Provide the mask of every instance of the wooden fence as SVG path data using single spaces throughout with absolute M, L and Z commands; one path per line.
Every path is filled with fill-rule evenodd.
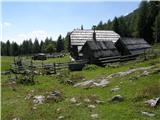
M 84 64 L 86 64 L 90 61 L 85 60 L 81 60 L 74 62 L 64 62 L 54 63 L 44 64 L 43 62 L 40 64 L 35 64 L 31 61 L 26 62 L 22 62 L 22 64 L 18 65 L 14 59 L 14 63 L 11 66 L 11 71 L 18 74 L 22 74 L 26 72 L 27 70 L 30 71 L 38 71 L 39 73 L 46 74 L 56 74 L 57 72 L 58 71 L 66 69 L 70 68 L 68 69 L 73 70 L 79 70 L 83 68 Z M 120 62 L 121 62 L 127 61 L 134 60 L 140 55 L 128 55 L 124 56 L 118 56 L 112 57 L 100 58 L 96 60 L 94 64 L 101 65 L 105 65 L 109 63 Z M 160 56 L 160 52 L 159 51 L 154 54 L 152 54 L 152 53 L 148 55 L 151 58 L 155 56 Z M 145 53 L 144 56 L 146 57 Z
M 44 64 L 43 62 L 40 64 L 35 64 L 31 61 L 32 62 L 25 62 L 21 64 L 23 65 L 18 65 L 15 63 L 14 62 L 11 66 L 11 70 L 13 73 L 22 74 L 28 71 L 37 72 L 43 74 L 56 74 L 58 70 L 59 71 L 64 70 L 64 69 L 68 69 L 70 65 L 75 64 L 73 65 L 80 64 L 85 64 L 88 62 L 85 60 L 78 60 L 80 61 L 72 62 L 64 62 L 52 63 Z

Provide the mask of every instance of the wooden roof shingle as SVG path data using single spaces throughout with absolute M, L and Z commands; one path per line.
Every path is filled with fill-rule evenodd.
M 93 36 L 94 30 L 87 29 L 83 30 L 79 29 L 75 29 L 77 30 L 72 31 L 70 35 L 71 45 L 76 45 L 80 46 L 78 45 L 82 46 L 84 45 L 86 41 L 91 41 L 93 40 Z M 118 34 L 113 31 L 109 30 L 95 30 L 96 36 L 96 40 L 99 41 L 109 41 L 116 42 L 120 37 Z

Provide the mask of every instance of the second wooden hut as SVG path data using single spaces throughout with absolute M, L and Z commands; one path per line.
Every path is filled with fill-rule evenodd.
M 121 54 L 122 55 L 137 55 L 142 54 L 148 49 L 152 47 L 142 38 L 120 38 L 115 44 L 116 47 Z
M 114 43 L 111 41 L 86 41 L 86 42 L 82 48 L 81 52 L 83 55 L 83 59 L 87 59 L 90 63 L 99 64 L 104 64 L 110 62 L 115 62 L 116 60 L 118 61 L 120 55 L 115 46 L 114 47 Z

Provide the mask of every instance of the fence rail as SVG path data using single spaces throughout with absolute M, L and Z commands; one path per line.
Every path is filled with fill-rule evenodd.
M 14 63 L 11 66 L 11 68 L 12 72 L 16 73 L 20 73 L 21 74 L 25 72 L 26 72 L 26 70 L 34 71 L 38 71 L 37 70 L 43 73 L 51 74 L 55 74 L 57 71 L 65 69 L 76 70 L 77 70 L 81 69 L 84 65 L 85 64 L 89 62 L 88 60 L 79 60 L 75 62 L 62 62 L 52 63 L 44 64 L 43 62 L 38 64 L 36 64 L 31 61 L 30 62 L 28 61 L 24 62 L 23 60 L 21 64 L 16 64 L 20 61 L 16 62 L 14 59 Z M 131 55 L 121 56 L 110 57 L 100 58 L 95 60 L 94 64 L 103 65 L 101 66 L 108 64 L 108 63 L 121 62 L 132 60 L 138 59 L 136 58 L 140 55 L 136 54 L 135 55 Z M 153 54 L 153 52 L 147 55 L 147 56 L 151 58 L 155 56 L 159 56 L 160 55 L 160 51 L 157 52 Z M 146 57 L 145 53 L 144 56 Z
M 58 71 L 61 70 L 70 68 L 69 67 L 69 65 L 74 63 L 75 64 L 75 62 L 59 62 L 55 63 L 43 64 L 45 63 L 38 64 L 34 64 L 31 60 L 30 64 L 29 62 L 25 63 L 25 61 L 22 65 L 18 65 L 15 63 L 14 62 L 11 66 L 11 71 L 18 74 L 21 74 L 26 72 L 26 70 L 35 71 L 40 71 L 41 73 L 48 74 L 54 74 Z M 85 60 L 80 60 L 76 62 L 76 63 L 80 63 L 85 64 L 88 62 Z

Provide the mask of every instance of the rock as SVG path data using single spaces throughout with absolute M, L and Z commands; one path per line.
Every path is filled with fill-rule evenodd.
M 1 75 L 4 75 L 11 74 L 11 71 L 1 71 Z
M 145 70 L 142 74 L 142 76 L 146 76 L 149 75 L 149 72 Z
M 96 100 L 95 99 L 95 103 L 100 104 L 104 103 L 104 101 Z
M 12 77 L 13 78 L 9 78 L 11 79 L 9 80 L 14 82 L 18 79 L 16 77 Z
M 74 87 L 79 87 L 77 86 L 89 88 L 92 87 L 105 87 L 108 83 L 109 85 L 109 81 L 107 79 L 103 79 L 101 80 L 96 81 L 94 80 L 90 80 L 79 83 L 75 84 Z
M 98 118 L 98 114 L 91 114 L 91 118 L 93 119 L 97 119 Z
M 64 82 L 70 85 L 73 85 L 74 84 L 73 81 L 69 80 L 67 80 Z
M 37 75 L 39 74 L 38 71 L 34 71 L 33 73 Z
M 34 91 L 35 90 L 31 90 L 32 94 Z
M 33 103 L 38 104 L 43 104 L 43 103 L 45 100 L 45 96 L 40 95 L 38 96 L 34 96 L 34 98 Z
M 64 116 L 60 116 L 59 115 L 58 120 L 60 120 L 64 119 Z
M 127 71 L 115 73 L 108 76 L 107 79 L 110 79 L 118 77 L 122 77 L 128 75 L 137 71 L 140 71 L 145 70 L 145 71 L 153 68 L 155 66 L 151 66 L 147 67 L 142 67 L 134 69 L 131 69 Z
M 50 101 L 56 101 L 56 102 L 62 99 L 62 97 L 61 92 L 57 91 L 53 91 L 52 93 L 47 96 L 47 100 Z
M 78 103 L 74 105 L 79 106 L 83 103 Z
M 113 89 L 112 87 L 111 92 L 116 92 L 120 90 L 120 88 L 116 87 L 114 88 Z
M 13 120 L 20 120 L 20 118 L 16 118 L 18 117 L 11 119 Z
M 109 84 L 109 81 L 106 79 L 101 80 L 99 83 L 94 82 L 96 83 L 93 83 L 97 86 L 104 87 L 108 84 Z
M 94 105 L 88 105 L 88 108 L 92 108 L 93 109 L 97 107 Z
M 59 113 L 63 110 L 61 108 L 57 108 L 56 111 L 56 113 Z
M 79 83 L 75 84 L 74 87 L 78 87 L 79 86 L 83 87 L 92 85 L 94 82 L 93 80 L 88 80 L 90 81 L 86 81 Z
M 32 109 L 35 110 L 38 108 L 35 106 L 33 106 Z
M 25 98 L 25 100 L 29 100 L 32 96 L 33 98 L 33 95 L 29 93 Z
M 155 114 L 147 112 L 141 112 L 142 114 L 146 116 L 153 117 L 155 116 Z
M 91 102 L 90 99 L 86 98 L 84 100 L 85 103 L 90 103 Z
M 129 82 L 135 81 L 133 80 L 137 80 L 140 79 L 138 78 L 142 76 L 133 76 L 134 77 L 130 77 L 129 80 L 132 80 Z
M 77 101 L 74 97 L 70 99 L 70 101 L 72 104 L 77 103 Z
M 112 102 L 116 101 L 114 102 L 120 102 L 124 100 L 122 96 L 120 95 L 116 95 L 112 97 L 110 101 L 114 101 Z
M 61 92 L 59 91 L 53 91 L 51 94 L 51 95 L 59 97 L 57 96 L 61 96 Z
M 144 102 L 152 107 L 154 107 L 160 104 L 160 97 L 157 98 L 153 99 L 151 99 Z

